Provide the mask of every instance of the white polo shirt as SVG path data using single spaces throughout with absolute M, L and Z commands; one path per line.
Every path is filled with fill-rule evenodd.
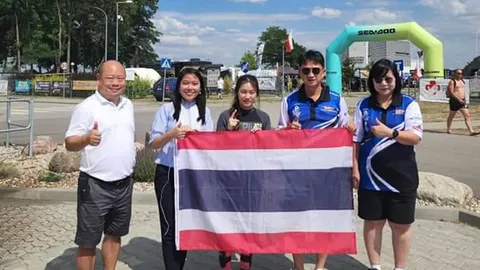
M 97 146 L 93 146 L 87 145 L 81 152 L 80 170 L 94 177 L 107 182 L 119 180 L 124 178 L 132 174 L 135 163 L 136 152 L 134 143 L 135 137 L 134 111 L 132 101 L 122 96 L 118 106 L 107 100 L 97 91 L 92 95 L 76 106 L 72 116 L 71 121 L 65 136 L 66 137 L 88 134 L 93 127 L 96 121 L 98 124 L 98 128 L 101 134 L 101 143 Z

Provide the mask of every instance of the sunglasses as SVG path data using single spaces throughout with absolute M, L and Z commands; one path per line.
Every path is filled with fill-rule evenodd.
M 458 75 L 462 75 L 464 73 L 459 72 L 461 73 L 455 73 Z
M 321 71 L 321 68 L 317 68 L 319 67 L 315 68 L 302 68 L 302 70 L 301 70 L 304 75 L 309 75 L 311 71 L 314 75 L 318 75 Z
M 382 83 L 383 80 L 385 80 L 387 84 L 389 84 L 393 82 L 394 80 L 394 78 L 390 77 L 381 77 L 379 78 L 374 78 L 374 80 L 377 84 Z

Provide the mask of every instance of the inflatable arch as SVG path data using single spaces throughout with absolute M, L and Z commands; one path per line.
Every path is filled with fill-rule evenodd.
M 408 22 L 404 23 L 368 26 L 351 26 L 346 28 L 326 49 L 326 59 L 327 83 L 332 91 L 342 94 L 342 73 L 341 55 L 352 43 L 362 41 L 408 40 L 410 41 L 424 52 L 424 77 L 436 78 L 443 78 L 443 44 L 436 38 L 420 26 L 415 22 Z

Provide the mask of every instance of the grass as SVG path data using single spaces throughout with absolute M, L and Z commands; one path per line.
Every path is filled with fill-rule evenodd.
M 136 164 L 134 168 L 133 174 L 133 178 L 135 182 L 153 182 L 155 176 L 156 166 L 155 160 L 157 153 L 153 149 L 149 147 L 145 147 L 137 152 L 136 159 Z
M 19 170 L 15 167 L 13 165 L 5 163 L 2 160 L 0 163 L 0 179 L 5 179 L 18 178 L 21 176 Z
M 42 173 L 39 177 L 39 181 L 42 182 L 59 182 L 61 179 L 61 175 L 58 174 L 50 171 Z
M 420 102 L 419 102 L 420 107 L 422 112 L 423 120 L 425 122 L 433 122 L 446 121 L 447 117 L 449 113 L 449 105 L 445 103 Z M 469 105 L 469 109 L 471 117 L 474 120 L 480 119 L 480 104 L 473 103 Z M 461 112 L 457 112 L 456 116 L 454 120 L 463 120 L 463 116 L 462 116 Z

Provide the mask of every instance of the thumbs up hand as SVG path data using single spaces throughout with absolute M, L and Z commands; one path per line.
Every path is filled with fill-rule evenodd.
M 290 123 L 287 127 L 287 129 L 301 129 L 301 123 L 300 125 L 298 117 L 295 117 L 293 121 L 293 122 Z
M 95 122 L 93 127 L 89 134 L 87 136 L 87 140 L 89 145 L 96 146 L 101 142 L 101 134 L 99 130 L 98 123 L 99 122 Z
M 236 116 L 237 110 L 234 110 L 230 116 L 229 121 L 228 119 L 228 124 L 227 129 L 231 131 L 232 130 L 233 130 L 237 127 L 239 123 L 239 118 L 238 120 Z
M 175 137 L 179 139 L 180 139 L 184 138 L 187 132 L 193 131 L 194 130 L 187 125 L 182 125 L 180 121 L 175 128 Z

